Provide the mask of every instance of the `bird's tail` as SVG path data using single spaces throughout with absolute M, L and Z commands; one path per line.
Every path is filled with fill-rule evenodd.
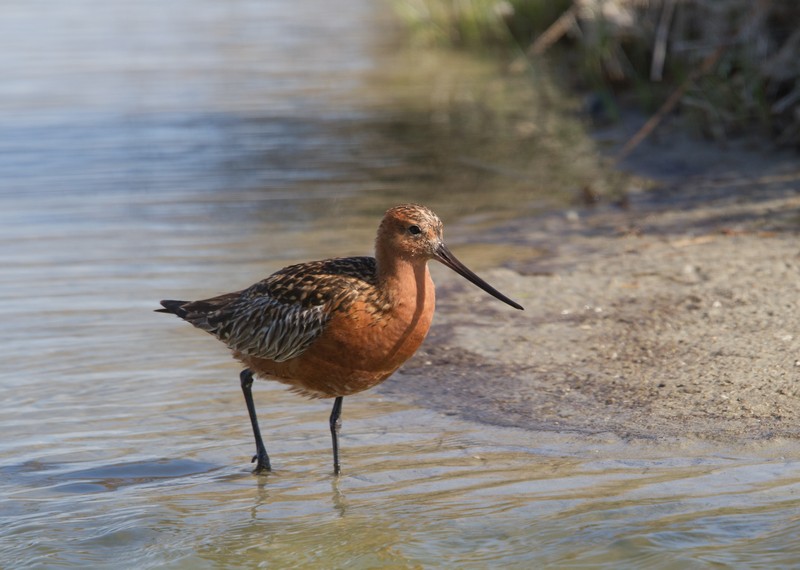
M 159 302 L 163 308 L 154 310 L 157 312 L 172 314 L 179 316 L 177 317 L 186 318 L 187 312 L 184 306 L 190 302 L 185 301 L 176 300 L 163 300 Z

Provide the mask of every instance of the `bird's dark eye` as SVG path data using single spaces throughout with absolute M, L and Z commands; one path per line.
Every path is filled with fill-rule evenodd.
M 408 232 L 413 235 L 417 235 L 421 233 L 421 228 L 417 225 L 412 225 L 408 227 Z

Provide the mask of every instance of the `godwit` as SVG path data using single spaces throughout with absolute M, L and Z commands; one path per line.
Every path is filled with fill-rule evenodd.
M 314 398 L 335 398 L 329 421 L 332 438 L 334 473 L 340 473 L 339 438 L 343 397 L 360 392 L 381 383 L 400 367 L 418 348 L 426 336 L 434 313 L 435 294 L 427 263 L 431 258 L 439 261 L 498 299 L 517 309 L 524 308 L 488 284 L 460 262 L 443 243 L 443 223 L 429 208 L 410 204 L 393 207 L 386 212 L 377 232 L 374 257 L 339 258 L 292 265 L 243 290 L 193 302 L 164 300 L 158 312 L 171 313 L 210 333 L 226 344 L 246 367 L 240 374 L 240 381 L 256 442 L 255 473 L 271 470 L 270 461 L 260 433 L 251 390 L 254 375 L 288 384 L 293 391 Z

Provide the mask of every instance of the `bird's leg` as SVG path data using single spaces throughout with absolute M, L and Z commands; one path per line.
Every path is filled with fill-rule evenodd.
M 334 467 L 334 474 L 338 475 L 340 473 L 339 450 L 339 433 L 341 426 L 341 413 L 343 397 L 339 396 L 335 400 L 329 421 L 332 438 L 332 443 Z
M 257 452 L 253 457 L 251 462 L 257 462 L 253 473 L 258 473 L 271 470 L 270 460 L 262 439 L 258 423 L 251 389 L 254 380 L 252 372 L 248 369 L 244 369 L 240 374 L 240 380 L 243 393 L 253 429 Z

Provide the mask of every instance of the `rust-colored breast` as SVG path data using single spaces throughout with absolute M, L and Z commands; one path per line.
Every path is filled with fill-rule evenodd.
M 320 336 L 298 357 L 284 362 L 277 362 L 235 354 L 248 366 L 258 374 L 272 377 L 291 386 L 296 391 L 314 397 L 328 397 L 343 396 L 359 392 L 374 386 L 386 379 L 414 354 L 426 336 L 432 320 L 435 304 L 434 287 L 426 266 L 422 266 L 415 277 L 396 283 L 389 296 L 385 291 L 361 290 L 359 297 L 345 307 L 331 313 L 330 318 Z

